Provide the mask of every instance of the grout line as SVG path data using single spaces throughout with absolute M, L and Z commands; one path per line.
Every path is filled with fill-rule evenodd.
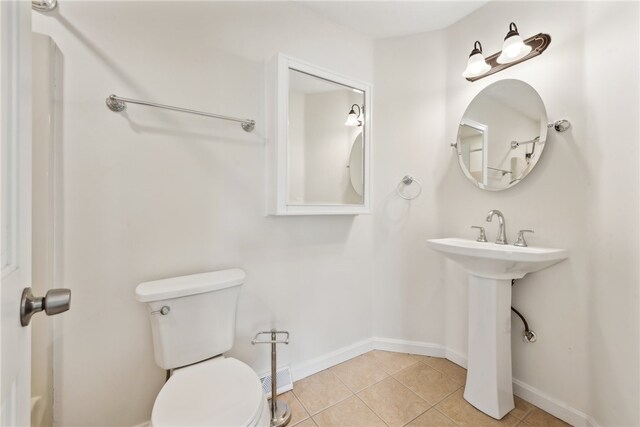
M 430 408 L 436 405 L 433 405 L 425 399 L 420 396 L 412 390 L 397 379 L 392 377 L 393 379 L 409 391 L 409 392 L 413 394 L 426 403 L 431 406 L 428 408 Z
M 355 395 L 355 391 L 354 393 L 341 378 L 336 374 L 331 369 L 328 369 L 335 378 L 337 378 L 340 383 L 353 395 Z M 348 360 L 353 360 L 351 359 L 350 359 Z M 332 405 L 333 406 L 336 404 Z
M 415 417 L 407 422 L 408 423 L 403 424 L 403 426 L 406 426 L 415 420 L 419 417 L 423 415 L 427 412 L 433 408 L 433 406 L 430 407 L 421 413 L 419 414 Z
M 450 420 L 454 425 L 458 426 L 460 425 L 453 420 L 453 419 L 443 412 L 439 410 L 439 409 L 434 406 L 434 410 L 442 415 L 446 418 Z
M 444 375 L 448 378 L 451 379 L 457 383 L 459 381 L 455 378 L 454 378 L 448 374 L 441 370 L 428 364 L 424 359 L 420 359 L 420 363 L 422 363 L 431 368 Z M 432 357 L 430 356 L 421 356 L 424 357 Z M 441 358 L 447 360 L 449 359 L 443 358 Z M 433 357 L 431 358 L 435 358 L 437 357 Z M 464 386 L 464 381 L 463 384 Z
M 305 407 L 310 416 L 310 418 L 313 418 L 313 416 L 317 415 L 338 404 L 342 402 L 355 395 L 344 383 L 335 373 L 331 372 L 331 368 L 328 368 L 324 370 L 319 372 L 327 371 L 336 378 L 337 378 L 340 383 L 345 387 L 350 394 L 350 395 L 332 404 L 327 407 L 320 410 L 313 414 L 311 412 L 308 408 Z M 299 402 L 302 404 L 302 401 Z
M 433 403 L 432 407 L 434 407 L 441 402 L 462 388 L 464 388 L 464 384 L 460 387 L 456 388 L 452 391 L 446 394 L 445 396 Z M 442 372 L 435 369 L 427 365 L 426 366 L 428 367 L 435 370 L 446 377 L 447 378 L 455 381 L 456 380 L 448 376 Z M 394 376 L 392 377 L 409 389 L 409 390 L 413 392 L 409 387 L 405 385 L 402 381 Z M 427 401 L 427 403 L 431 404 L 431 402 L 423 398 L 423 400 Z M 401 370 L 398 374 L 402 372 Z M 414 393 L 417 395 L 415 391 Z M 421 396 L 418 395 L 420 398 Z
M 302 403 L 295 393 L 293 389 L 291 391 L 293 397 L 300 405 L 307 415 L 306 417 L 296 423 L 296 425 L 310 418 L 311 418 L 311 416 L 306 408 Z
M 386 425 L 389 426 L 389 424 L 371 407 L 359 396 L 356 393 L 356 397 L 377 417 Z

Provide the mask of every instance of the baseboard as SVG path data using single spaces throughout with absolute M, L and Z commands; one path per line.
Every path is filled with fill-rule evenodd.
M 291 366 L 293 381 L 297 381 L 311 375 L 326 369 L 358 356 L 367 352 L 373 350 L 373 339 L 367 339 L 325 354 L 302 364 Z
M 443 357 L 460 366 L 467 368 L 467 360 L 466 355 L 447 348 L 439 344 L 380 337 L 373 337 L 372 339 L 364 340 L 352 345 L 344 347 L 316 358 L 306 363 L 292 367 L 292 374 L 295 381 L 299 380 L 372 350 L 379 350 L 408 353 L 436 357 Z M 547 394 L 540 390 L 514 378 L 513 383 L 514 394 L 575 427 L 600 427 L 598 423 L 590 416 L 572 407 L 566 403 Z
M 540 390 L 514 378 L 513 385 L 514 394 L 575 427 L 600 427 L 598 423 L 590 416 L 570 406 L 564 402 L 549 395 Z
M 388 351 L 414 354 L 435 357 L 446 357 L 446 349 L 442 345 L 430 343 L 402 340 L 380 337 L 373 337 L 374 349 Z
M 372 350 L 380 350 L 407 353 L 437 357 L 448 357 L 448 352 L 443 346 L 436 344 L 386 338 L 374 337 L 339 349 L 318 357 L 299 365 L 292 366 L 292 375 L 295 382 L 299 380 L 358 356 Z M 466 367 L 466 359 L 464 365 Z

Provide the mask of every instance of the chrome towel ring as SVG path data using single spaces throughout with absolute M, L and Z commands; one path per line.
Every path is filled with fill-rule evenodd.
M 396 190 L 397 194 L 402 198 L 406 200 L 412 200 L 416 198 L 421 194 L 422 190 L 422 184 L 416 179 L 409 175 L 405 175 L 402 179 L 398 184 Z M 403 193 L 404 188 L 409 186 L 413 184 L 413 183 L 417 184 L 418 188 L 417 192 L 413 196 L 409 196 Z

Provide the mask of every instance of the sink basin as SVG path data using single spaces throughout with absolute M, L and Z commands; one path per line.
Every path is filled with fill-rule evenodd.
M 518 247 L 511 245 L 501 245 L 458 238 L 428 239 L 428 245 L 465 268 L 469 274 L 468 357 L 467 367 L 468 371 L 464 394 L 464 398 L 476 408 L 497 419 L 501 419 L 514 408 L 512 384 L 511 348 L 511 280 L 521 278 L 525 275 L 544 269 L 567 258 L 569 253 L 565 250 L 534 247 Z
M 528 273 L 532 273 L 548 267 L 568 257 L 568 251 L 561 249 L 554 249 L 534 247 L 519 247 L 511 245 L 503 245 L 458 238 L 444 238 L 427 240 L 428 245 L 464 267 L 469 273 L 477 276 L 498 279 L 514 279 L 521 278 Z

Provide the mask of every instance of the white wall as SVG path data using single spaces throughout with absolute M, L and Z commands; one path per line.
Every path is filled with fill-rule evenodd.
M 445 280 L 439 272 L 441 262 L 426 246 L 425 239 L 439 234 L 438 214 L 448 215 L 433 201 L 440 183 L 442 161 L 450 155 L 449 145 L 445 143 L 445 121 L 446 81 L 445 32 L 436 32 L 428 34 L 376 42 L 374 92 L 375 116 L 373 120 L 374 160 L 373 189 L 375 193 L 375 255 L 374 332 L 376 336 L 442 344 L 445 338 Z M 423 192 L 421 196 L 410 202 L 397 197 L 396 187 L 406 173 L 422 182 Z M 417 190 L 413 184 L 404 192 L 414 194 Z
M 382 237 L 378 228 L 376 243 L 391 242 L 392 248 L 375 247 L 381 271 L 376 273 L 374 334 L 441 343 L 458 354 L 466 354 L 467 328 L 467 300 L 466 275 L 461 268 L 423 247 L 427 237 L 464 236 L 475 237 L 469 225 L 484 225 L 486 211 L 496 208 L 506 213 L 508 237 L 513 241 L 517 229 L 532 228 L 537 232 L 527 240 L 533 245 L 568 248 L 571 255 L 567 261 L 518 281 L 513 290 L 513 305 L 523 312 L 540 339 L 533 345 L 521 342 L 522 323 L 513 317 L 513 376 L 577 410 L 586 413 L 602 426 L 634 426 L 640 424 L 638 409 L 639 393 L 638 237 L 639 195 L 638 148 L 639 84 L 638 3 L 496 2 L 490 3 L 444 31 L 378 42 L 375 55 L 376 119 L 376 189 L 391 188 L 406 169 L 425 181 L 426 195 L 411 205 L 411 218 L 402 217 L 396 230 Z M 568 133 L 549 133 L 544 153 L 535 170 L 522 182 L 505 192 L 484 192 L 474 187 L 463 175 L 449 143 L 455 141 L 458 122 L 471 99 L 488 84 L 504 78 L 523 79 L 539 91 L 551 120 L 569 118 L 574 126 Z M 510 21 L 516 22 L 523 37 L 546 31 L 554 39 L 544 55 L 472 84 L 460 77 L 474 40 L 481 40 L 486 53 L 498 52 Z M 495 224 L 487 224 L 489 238 L 496 238 Z M 378 199 L 377 224 L 386 208 Z M 383 139 L 396 140 L 395 155 Z M 393 111 L 409 114 L 406 120 L 393 115 Z M 433 301 L 446 301 L 444 308 Z
M 230 354 L 244 360 L 260 372 L 267 372 L 270 357 L 267 346 L 250 346 L 253 333 L 273 326 L 291 331 L 291 345 L 279 348 L 280 361 L 296 365 L 371 336 L 372 216 L 309 217 L 291 218 L 265 217 L 265 158 L 264 63 L 279 51 L 366 82 L 373 79 L 373 44 L 369 39 L 331 23 L 298 5 L 279 3 L 216 3 L 142 2 L 61 2 L 58 12 L 48 15 L 34 13 L 34 30 L 52 36 L 64 56 L 63 144 L 64 178 L 64 285 L 73 290 L 73 309 L 61 317 L 55 372 L 56 423 L 63 426 L 133 425 L 149 419 L 152 404 L 165 376 L 154 362 L 146 308 L 134 300 L 134 289 L 140 281 L 232 267 L 243 267 L 249 276 L 240 296 L 235 346 Z M 247 135 L 237 124 L 132 105 L 123 113 L 110 112 L 104 102 L 110 93 L 223 114 L 255 118 L 257 130 Z

